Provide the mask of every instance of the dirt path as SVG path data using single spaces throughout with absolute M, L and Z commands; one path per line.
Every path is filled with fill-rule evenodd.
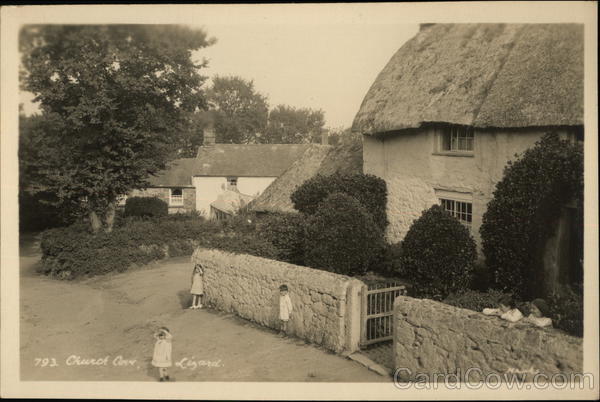
M 172 377 L 179 381 L 260 381 L 385 382 L 389 380 L 368 370 L 357 363 L 309 345 L 298 339 L 279 338 L 273 331 L 262 328 L 234 316 L 206 310 L 185 310 L 189 302 L 188 284 L 190 273 L 189 258 L 170 259 L 138 270 L 83 281 L 67 282 L 49 279 L 34 273 L 40 257 L 35 246 L 26 243 L 21 252 L 21 380 L 156 381 L 155 369 L 150 364 L 154 341 L 151 334 L 159 326 L 167 326 L 174 336 Z M 94 366 L 89 359 L 95 359 Z

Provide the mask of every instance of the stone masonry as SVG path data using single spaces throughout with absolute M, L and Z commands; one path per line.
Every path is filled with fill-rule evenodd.
M 557 373 L 582 373 L 583 360 L 582 339 L 570 336 L 551 328 L 539 328 L 527 323 L 510 323 L 497 317 L 486 316 L 481 313 L 448 305 L 430 300 L 416 299 L 404 296 L 395 299 L 394 316 L 394 349 L 395 367 L 401 380 L 408 380 L 421 373 L 430 375 L 435 373 L 456 374 L 460 380 L 479 381 L 483 375 L 494 373 L 502 377 L 506 373 L 520 373 L 531 381 L 536 372 L 550 376 Z M 471 367 L 476 369 L 467 372 Z
M 248 255 L 240 255 L 214 250 L 198 248 L 192 256 L 192 264 L 201 263 L 204 268 L 205 303 L 222 311 L 228 311 L 267 327 L 279 329 L 279 285 L 287 284 L 293 308 L 288 327 L 290 334 L 322 346 L 336 352 L 351 352 L 357 350 L 360 336 L 360 306 L 359 291 L 363 285 L 361 281 L 328 272 Z

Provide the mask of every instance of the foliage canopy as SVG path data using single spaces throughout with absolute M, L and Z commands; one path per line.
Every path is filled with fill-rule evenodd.
M 192 53 L 213 43 L 203 31 L 178 26 L 156 25 L 28 25 L 20 33 L 20 48 L 22 55 L 21 88 L 33 93 L 40 106 L 45 126 L 40 141 L 39 157 L 27 169 L 39 172 L 30 176 L 40 181 L 39 185 L 56 193 L 60 203 L 83 199 L 95 232 L 101 228 L 100 216 L 105 216 L 108 231 L 112 229 L 116 198 L 134 189 L 147 187 L 149 176 L 165 168 L 167 162 L 175 157 L 192 115 L 207 106 L 200 88 L 205 79 L 198 71 L 206 64 L 192 61 Z

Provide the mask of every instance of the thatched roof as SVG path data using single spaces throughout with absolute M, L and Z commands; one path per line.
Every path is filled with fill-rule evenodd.
M 370 134 L 420 127 L 427 123 L 446 123 L 468 125 L 481 128 L 496 128 L 546 126 L 583 125 L 583 24 L 434 24 L 422 27 L 421 31 L 398 50 L 381 72 L 366 95 L 353 123 L 353 131 Z
M 318 174 L 329 175 L 337 172 L 352 173 L 362 173 L 362 143 L 355 143 L 336 146 L 318 145 L 313 145 L 279 177 L 275 180 L 255 199 L 247 206 L 251 210 L 262 212 L 295 212 L 290 197 L 297 187 L 307 180 Z
M 192 187 L 191 177 L 196 176 L 212 176 L 223 177 L 227 176 L 244 177 L 277 177 L 281 174 L 310 147 L 310 144 L 216 144 L 208 146 L 203 146 L 199 148 L 196 158 L 182 158 L 171 162 L 166 170 L 160 172 L 149 179 L 152 187 Z

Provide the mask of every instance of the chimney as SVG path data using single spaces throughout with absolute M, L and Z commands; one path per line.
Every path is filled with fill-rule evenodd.
M 210 146 L 215 144 L 215 133 L 214 128 L 212 123 L 211 122 L 203 131 L 203 146 Z
M 323 145 L 327 145 L 329 144 L 328 137 L 328 131 L 324 129 L 322 130 L 321 139 L 321 144 Z

